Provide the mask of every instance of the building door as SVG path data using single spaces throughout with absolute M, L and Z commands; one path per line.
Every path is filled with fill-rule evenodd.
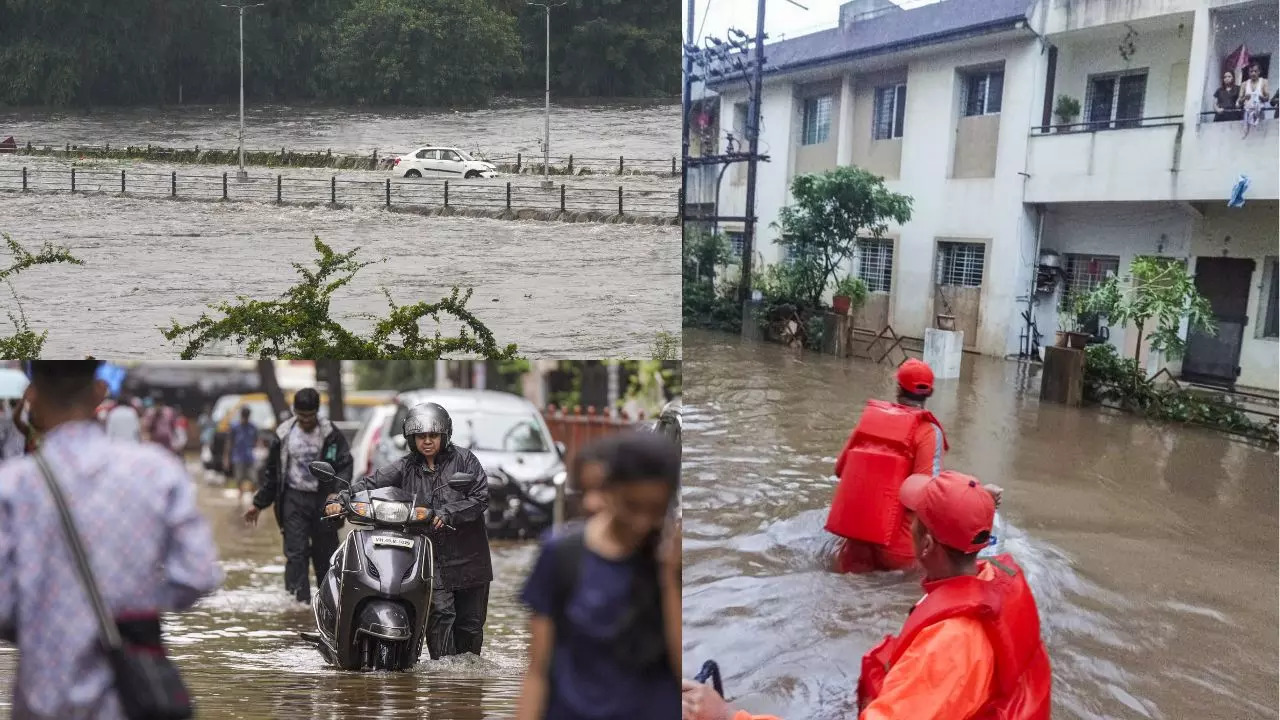
M 1210 303 L 1217 328 L 1213 335 L 1193 330 L 1189 335 L 1181 374 L 1188 379 L 1217 384 L 1233 385 L 1239 374 L 1238 362 L 1240 357 L 1244 330 L 1248 321 L 1247 314 L 1248 298 L 1255 261 L 1247 259 L 1212 257 L 1198 257 L 1196 267 L 1195 283 L 1198 290 Z
M 977 344 L 977 336 L 980 325 L 980 311 L 985 265 L 985 247 L 984 243 L 944 241 L 938 241 L 935 262 L 935 280 L 933 308 L 935 315 L 948 315 L 954 318 L 954 329 L 964 332 L 963 343 L 965 348 L 974 348 Z

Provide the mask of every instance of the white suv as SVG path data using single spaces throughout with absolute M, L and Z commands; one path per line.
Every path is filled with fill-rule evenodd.
M 392 170 L 393 174 L 400 177 L 416 178 L 433 176 L 438 177 L 471 179 L 478 178 L 495 178 L 499 175 L 494 165 L 488 162 L 476 159 L 466 152 L 455 148 L 441 147 L 422 147 L 408 154 L 395 158 Z

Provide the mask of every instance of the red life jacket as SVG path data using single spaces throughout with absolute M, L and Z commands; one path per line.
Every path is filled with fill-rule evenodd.
M 962 720 L 1046 720 L 1050 719 L 1052 678 L 1048 658 L 1040 636 L 1040 622 L 1034 598 L 1020 568 L 1009 555 L 1003 554 L 979 563 L 979 571 L 990 562 L 995 572 L 990 581 L 967 575 L 924 584 L 927 595 L 910 613 L 899 636 L 889 636 L 863 657 L 858 693 L 859 714 L 880 694 L 890 669 L 922 629 L 942 620 L 960 616 L 972 617 L 981 621 L 994 650 L 995 663 L 991 697 L 978 713 Z
M 850 539 L 883 545 L 888 544 L 901 523 L 904 510 L 899 499 L 901 483 L 911 474 L 915 462 L 913 441 L 918 427 L 923 423 L 931 423 L 941 429 L 941 425 L 929 411 L 878 400 L 870 400 L 835 466 L 839 481 L 825 527 L 828 532 Z M 944 449 L 949 449 L 943 434 Z

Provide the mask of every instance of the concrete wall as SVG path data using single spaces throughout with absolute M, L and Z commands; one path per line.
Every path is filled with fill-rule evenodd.
M 1134 43 L 1135 52 L 1126 62 L 1118 51 L 1119 42 L 1126 31 L 1122 28 L 1091 33 L 1078 40 L 1064 39 L 1056 43 L 1059 49 L 1054 95 L 1055 104 L 1058 96 L 1065 94 L 1077 99 L 1082 105 L 1081 116 L 1076 122 L 1085 122 L 1087 79 L 1090 75 L 1132 71 L 1147 69 L 1147 78 L 1143 117 L 1182 116 L 1191 44 L 1192 15 L 1183 16 L 1183 30 L 1166 29 L 1150 32 L 1140 32 Z
M 835 168 L 840 116 L 844 110 L 841 106 L 841 90 L 839 82 L 824 82 L 804 85 L 797 87 L 794 104 L 793 133 L 792 144 L 795 155 L 792 177 L 802 174 L 819 173 Z M 802 145 L 804 104 L 806 99 L 829 95 L 831 99 L 830 122 L 829 133 L 825 142 L 809 145 Z
M 951 174 L 953 178 L 989 178 L 994 177 L 1001 121 L 999 114 L 957 118 L 957 123 L 953 165 Z
M 856 80 L 852 113 L 851 160 L 852 164 L 889 179 L 900 179 L 903 138 L 876 140 L 874 134 L 876 89 L 907 82 L 907 69 L 859 75 Z M 904 139 L 910 130 L 904 118 Z M 911 89 L 908 85 L 907 98 L 911 97 Z

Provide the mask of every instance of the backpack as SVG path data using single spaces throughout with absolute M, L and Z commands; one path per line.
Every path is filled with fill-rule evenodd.
M 629 604 L 622 615 L 612 648 L 614 659 L 623 667 L 643 675 L 672 671 L 667 649 L 656 558 L 652 548 L 645 547 L 640 551 Z M 552 544 L 553 562 L 553 604 L 551 616 L 555 629 L 555 644 L 560 644 L 565 639 L 568 627 L 567 608 L 578 583 L 586 549 L 583 523 L 574 523 Z

